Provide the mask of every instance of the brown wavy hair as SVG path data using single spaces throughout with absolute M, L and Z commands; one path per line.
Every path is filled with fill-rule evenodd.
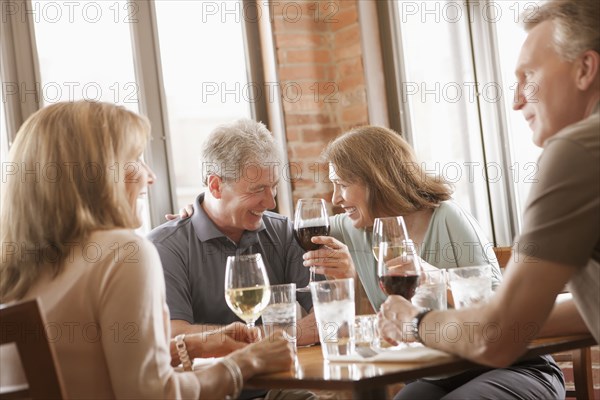
M 340 178 L 351 183 L 359 182 L 367 186 L 368 204 L 374 216 L 387 216 L 404 215 L 415 211 L 437 207 L 441 202 L 451 198 L 452 188 L 442 177 L 427 175 L 419 164 L 411 147 L 399 134 L 387 128 L 376 126 L 364 126 L 353 129 L 331 142 L 323 152 L 322 158 L 332 166 Z

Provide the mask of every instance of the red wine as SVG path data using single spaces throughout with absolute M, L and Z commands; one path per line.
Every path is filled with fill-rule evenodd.
M 379 277 L 379 284 L 382 290 L 388 295 L 400 295 L 409 301 L 415 293 L 418 283 L 419 275 L 387 275 Z
M 325 236 L 329 235 L 330 230 L 329 226 L 311 226 L 309 227 L 305 227 L 299 228 L 294 230 L 294 235 L 297 241 L 300 245 L 305 251 L 310 251 L 319 249 L 323 245 L 312 243 L 311 238 L 315 236 Z

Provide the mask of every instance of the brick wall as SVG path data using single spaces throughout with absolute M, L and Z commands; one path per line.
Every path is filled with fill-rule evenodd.
M 327 167 L 319 162 L 319 157 L 326 144 L 348 128 L 368 123 L 367 108 L 356 0 L 321 0 L 299 1 L 277 1 L 273 8 L 273 26 L 280 82 L 283 90 L 284 117 L 287 134 L 289 162 L 293 165 L 291 175 L 294 202 L 301 197 L 321 197 L 329 200 L 331 196 L 331 186 L 327 179 Z

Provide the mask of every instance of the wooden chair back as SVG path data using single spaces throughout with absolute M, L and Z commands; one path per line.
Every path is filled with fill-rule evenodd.
M 579 400 L 587 400 L 593 398 L 593 387 L 591 351 L 591 347 L 586 347 L 567 352 L 554 354 L 552 355 L 557 362 L 571 362 L 573 370 L 574 390 L 567 390 L 566 397 L 573 397 Z M 504 269 L 508 265 L 512 252 L 511 247 L 495 247 L 494 249 L 500 268 Z
M 45 323 L 37 299 L 22 302 L 0 308 L 0 344 L 15 343 L 18 351 L 29 388 L 15 392 L 4 392 L 0 395 L 1 399 L 27 398 L 34 399 L 64 399 L 64 392 L 59 370 L 55 361 L 53 350 L 47 339 L 45 328 Z

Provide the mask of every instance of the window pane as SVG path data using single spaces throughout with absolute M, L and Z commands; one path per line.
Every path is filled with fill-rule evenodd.
M 502 74 L 504 99 L 506 110 L 511 158 L 511 172 L 517 199 L 517 213 L 520 225 L 523 208 L 531 186 L 535 179 L 534 175 L 537 171 L 537 160 L 542 150 L 533 144 L 531 131 L 523 117 L 522 112 L 516 112 L 512 110 L 516 80 L 514 72 L 521 46 L 526 36 L 525 30 L 517 23 L 519 14 L 528 7 L 535 6 L 531 1 L 514 1 L 512 2 L 497 2 L 497 7 L 501 7 L 504 18 L 498 18 L 495 27 L 498 40 L 500 69 Z
M 104 101 L 122 104 L 134 111 L 138 111 L 138 88 L 135 78 L 130 30 L 130 24 L 136 22 L 136 6 L 123 0 L 108 2 L 98 1 L 59 2 L 32 1 L 35 37 L 39 59 L 41 79 L 41 92 L 44 104 L 83 99 Z
M 487 192 L 474 77 L 466 14 L 466 10 L 461 3 L 400 1 L 396 3 L 402 41 L 403 60 L 406 75 L 401 87 L 403 107 L 408 106 L 414 147 L 418 158 L 429 172 L 444 175 L 455 187 L 454 198 L 474 215 L 491 240 L 492 236 L 488 196 Z M 444 18 L 440 18 L 441 9 L 444 13 Z
M 6 161 L 8 152 L 8 137 L 6 117 L 5 113 L 4 96 L 3 90 L 5 85 L 0 85 L 0 147 L 0 167 Z M 4 171 L 4 168 L 1 169 Z
M 124 0 L 106 1 L 91 1 L 67 2 L 32 1 L 32 7 L 36 45 L 38 54 L 41 79 L 40 89 L 44 105 L 65 101 L 81 100 L 102 101 L 120 104 L 135 112 L 139 112 L 138 101 L 138 87 L 135 77 L 130 29 L 130 24 L 137 22 L 137 6 Z M 144 224 L 137 232 L 144 234 L 150 230 L 148 199 L 138 201 L 138 208 Z
M 237 1 L 218 2 L 210 1 L 157 1 L 155 4 L 164 84 L 167 102 L 169 127 L 178 207 L 191 203 L 202 187 L 201 178 L 201 146 L 207 135 L 216 125 L 243 117 L 250 118 L 251 114 L 242 26 L 241 3 Z

